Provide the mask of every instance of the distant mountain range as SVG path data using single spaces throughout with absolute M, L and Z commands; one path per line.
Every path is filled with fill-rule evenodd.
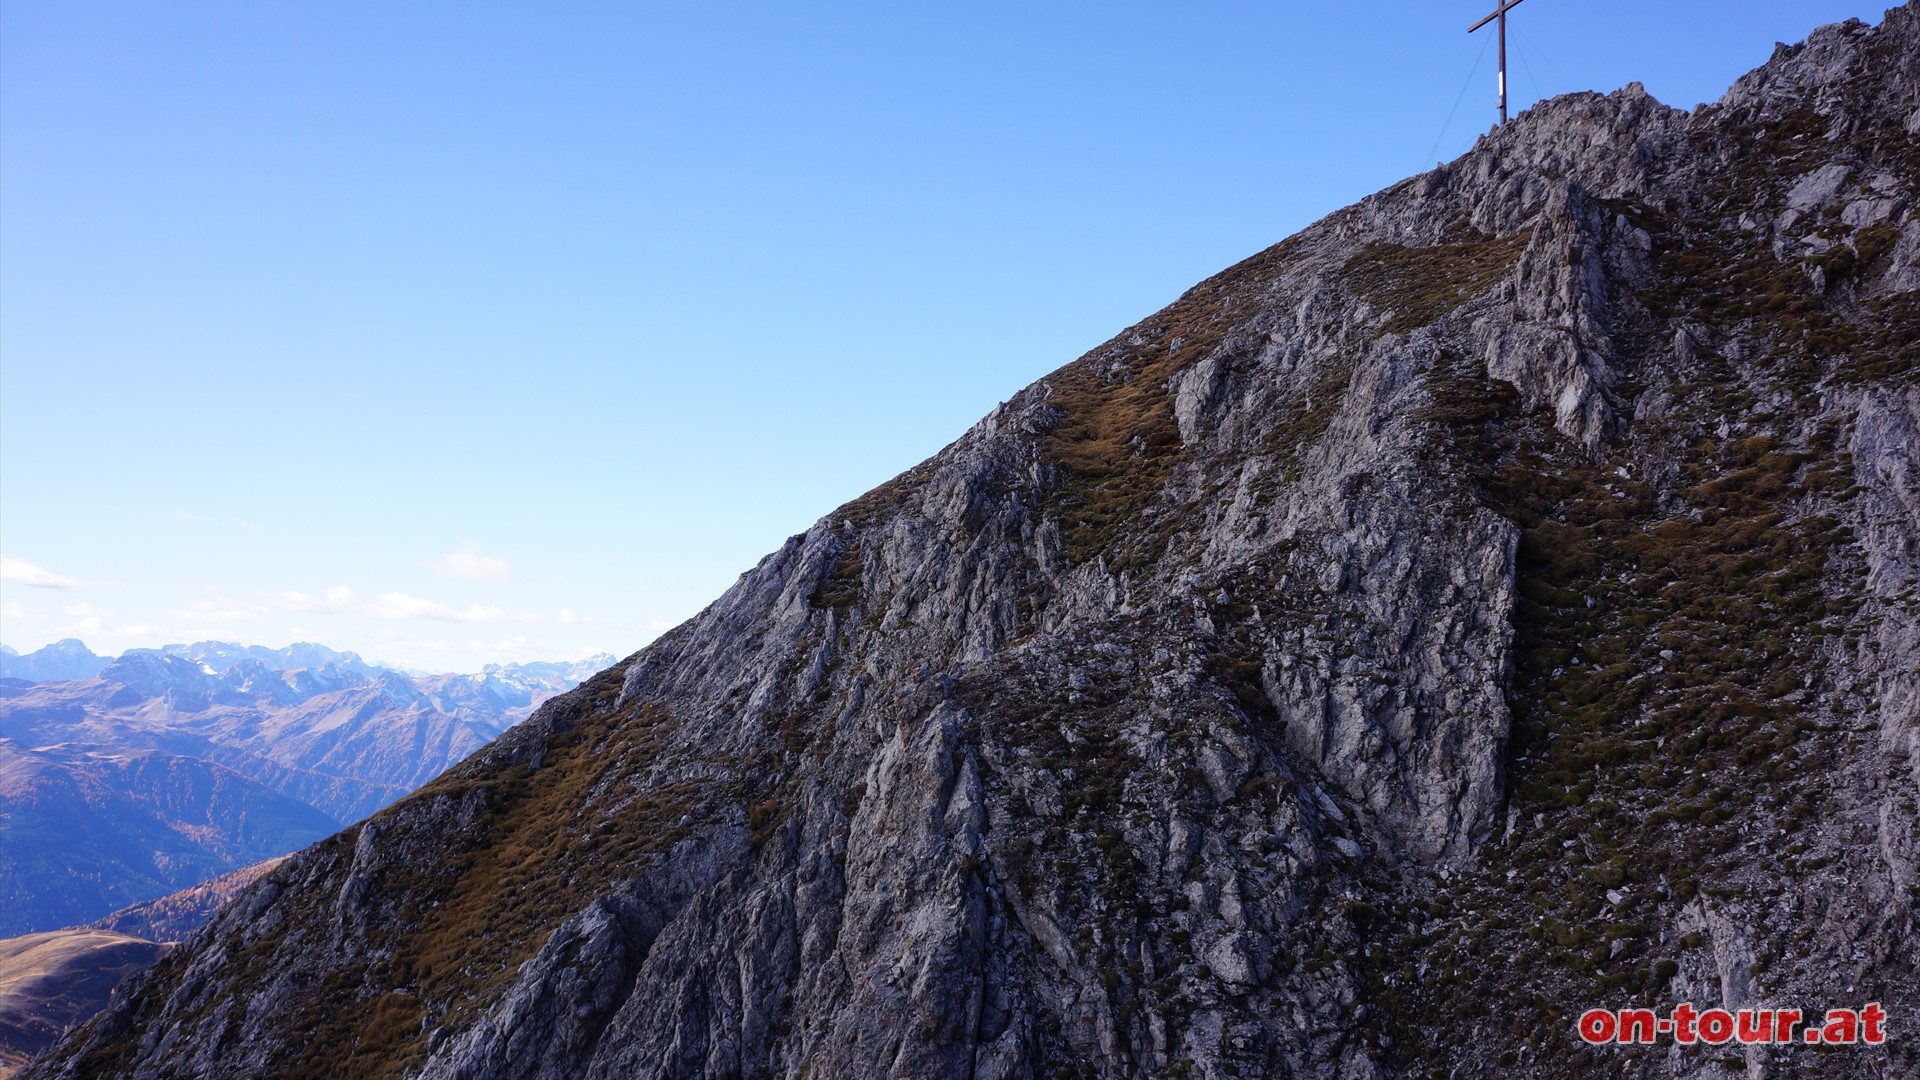
M 65 639 L 46 646 L 30 654 L 22 655 L 6 645 L 0 645 L 0 678 L 48 681 L 92 678 L 110 662 L 110 658 L 95 655 L 78 639 Z
M 217 764 L 158 750 L 81 751 L 64 748 L 29 749 L 0 737 L 0 933 L 11 934 L 58 927 L 196 884 L 227 872 L 303 846 L 334 832 L 339 823 L 310 805 L 271 790 Z
M 412 676 L 310 643 L 275 650 L 214 641 L 129 651 L 112 660 L 71 639 L 25 655 L 6 653 L 4 670 L 47 678 L 0 677 L 0 937 L 75 925 L 296 849 L 397 799 L 478 749 L 548 699 L 615 661 L 608 655 L 573 663 L 491 665 L 480 674 Z
M 392 671 L 415 677 L 435 677 L 432 673 L 363 660 L 356 652 L 335 650 L 313 643 L 296 643 L 280 649 L 215 641 L 203 641 L 190 644 L 168 644 L 155 649 L 132 649 L 120 655 L 122 659 L 139 655 L 179 656 L 205 664 L 218 673 L 246 660 L 257 661 L 272 670 L 283 671 L 334 666 L 370 675 L 378 671 Z M 94 654 L 81 640 L 67 638 L 26 654 L 0 644 L 0 678 L 33 681 L 81 680 L 96 677 L 116 658 Z M 607 653 L 577 661 L 484 666 L 483 673 L 540 680 L 568 679 L 576 683 L 615 660 Z

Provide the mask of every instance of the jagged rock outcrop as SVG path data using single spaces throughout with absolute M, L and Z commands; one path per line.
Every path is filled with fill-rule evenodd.
M 1920 1063 L 1902 1036 L 1876 1049 L 1582 1047 L 1570 1019 L 1587 1005 L 1777 1002 L 1810 1009 L 1880 1000 L 1893 1017 L 1920 1015 L 1913 914 L 1920 315 L 1915 289 L 1919 9 L 1908 3 L 1877 26 L 1828 26 L 1691 115 L 1660 106 L 1637 87 L 1540 104 L 1456 162 L 1372 196 L 1194 288 L 1172 305 L 1016 396 L 935 457 L 793 537 L 696 618 L 561 699 L 410 799 L 286 862 L 32 1070 L 31 1076 L 864 1077 L 1896 1074 Z

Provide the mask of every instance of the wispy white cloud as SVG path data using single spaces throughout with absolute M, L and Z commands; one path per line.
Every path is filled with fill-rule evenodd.
M 277 596 L 279 606 L 288 611 L 301 614 L 342 614 L 354 610 L 357 603 L 357 595 L 353 589 L 343 585 L 329 588 L 323 597 L 315 597 L 299 591 L 284 591 Z
M 476 543 L 465 542 L 460 549 L 428 561 L 427 565 L 432 572 L 441 577 L 477 581 L 492 581 L 505 580 L 510 574 L 510 565 L 505 559 L 483 553 Z
M 363 601 L 352 588 L 336 585 L 319 598 L 299 591 L 284 591 L 276 597 L 278 606 L 284 610 L 300 614 L 353 615 L 388 621 L 422 620 L 457 623 L 544 623 L 550 621 L 540 614 L 508 611 L 496 606 L 474 603 L 460 607 L 405 593 L 391 592 Z
M 78 580 L 60 575 L 29 561 L 0 555 L 0 581 L 43 588 L 66 590 L 74 589 L 81 584 Z
M 72 623 L 58 628 L 54 633 L 86 639 L 111 639 L 164 640 L 173 635 L 160 628 L 145 624 L 120 625 L 113 621 L 113 613 L 83 602 L 66 606 L 65 613 L 76 620 Z
M 211 598 L 198 601 L 189 608 L 172 612 L 174 618 L 197 623 L 252 622 L 267 609 L 259 606 L 239 604 L 223 598 Z
M 579 615 L 570 608 L 562 608 L 555 618 L 554 622 L 565 625 L 575 625 L 582 624 L 592 621 L 589 617 Z
M 13 601 L 0 602 L 0 618 L 15 620 L 31 620 L 36 618 L 35 614 L 21 604 Z
M 492 657 L 507 656 L 519 657 L 527 655 L 529 640 L 525 635 L 509 635 L 493 641 L 471 641 L 467 643 L 469 649 Z
M 417 639 L 405 637 L 391 630 L 383 629 L 376 631 L 375 636 L 382 644 L 382 648 L 386 648 L 417 652 L 444 653 L 454 650 L 455 646 L 453 642 L 446 640 Z
M 535 623 L 547 621 L 541 615 L 528 613 L 511 613 L 495 606 L 472 603 L 463 608 L 457 608 L 434 601 L 402 593 L 386 593 L 365 606 L 365 613 L 376 618 L 396 620 L 416 619 L 464 623 Z
M 375 630 L 372 635 L 377 641 L 369 655 L 407 654 L 407 666 L 423 666 L 426 670 L 473 671 L 475 662 L 527 662 L 537 660 L 570 660 L 583 659 L 609 650 L 598 648 L 561 649 L 527 634 L 510 633 L 497 637 L 458 641 L 427 637 L 416 637 L 401 629 L 383 627 Z

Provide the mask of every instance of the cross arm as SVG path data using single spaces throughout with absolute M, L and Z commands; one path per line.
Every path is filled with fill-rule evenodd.
M 1497 10 L 1481 19 L 1468 29 L 1468 34 L 1476 31 L 1520 4 L 1525 0 L 1503 0 Z

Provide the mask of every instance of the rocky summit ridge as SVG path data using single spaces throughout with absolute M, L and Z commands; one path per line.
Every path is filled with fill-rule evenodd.
M 1456 161 L 1358 202 L 1195 287 L 1170 306 L 1018 394 L 937 455 L 791 538 L 694 619 L 566 695 L 418 793 L 278 866 L 28 1071 L 32 1077 L 1071 1077 L 1912 1075 L 1920 998 L 1915 919 L 1920 715 L 1920 5 L 1816 31 L 1692 114 L 1661 105 L 1636 86 L 1539 104 Z M 1858 1005 L 1876 999 L 1898 1020 L 1881 1048 L 1584 1047 L 1572 1021 L 1588 1005 Z

